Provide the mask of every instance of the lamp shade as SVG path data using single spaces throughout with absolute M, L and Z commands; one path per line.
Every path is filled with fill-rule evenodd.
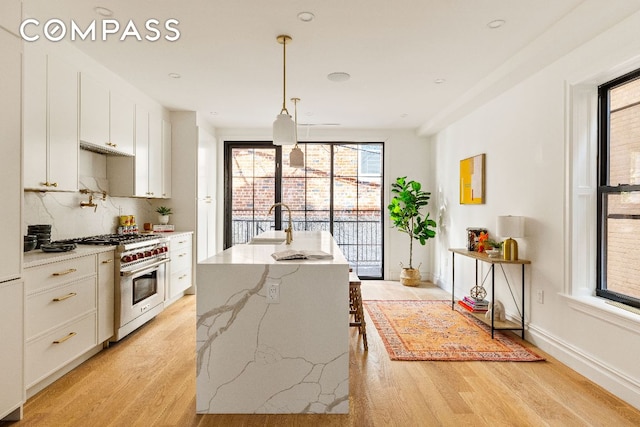
M 290 158 L 289 163 L 290 167 L 300 168 L 304 168 L 304 154 L 300 148 L 296 144 L 290 153 Z
M 273 124 L 273 143 L 276 145 L 290 145 L 296 143 L 296 139 L 295 124 L 290 115 L 282 112 L 277 117 Z
M 520 216 L 498 216 L 496 224 L 496 234 L 501 237 L 506 237 L 513 238 L 524 237 L 525 233 L 525 224 L 524 217 Z

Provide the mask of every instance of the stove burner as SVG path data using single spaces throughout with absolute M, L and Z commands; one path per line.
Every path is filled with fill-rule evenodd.
M 77 238 L 62 240 L 54 243 L 73 243 L 87 245 L 125 245 L 125 244 L 142 242 L 161 238 L 161 236 L 150 234 L 107 234 L 105 235 L 101 235 Z

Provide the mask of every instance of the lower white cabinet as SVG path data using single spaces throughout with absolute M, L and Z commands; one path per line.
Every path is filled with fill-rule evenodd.
M 165 300 L 169 303 L 173 302 L 178 297 L 183 295 L 184 291 L 191 287 L 193 282 L 193 247 L 192 249 L 193 240 L 192 233 L 191 232 L 171 236 L 169 240 L 170 256 L 169 270 Z
M 0 419 L 6 418 L 12 420 L 20 419 L 22 415 L 22 405 L 24 401 L 24 385 L 23 370 L 24 348 L 24 285 L 21 279 L 0 283 L 0 342 L 3 349 L 0 353 Z
M 31 394 L 40 390 L 74 367 L 78 360 L 84 360 L 100 350 L 99 344 L 103 343 L 113 335 L 114 287 L 114 251 L 108 251 L 56 261 L 24 269 L 25 291 L 25 381 L 27 391 Z
M 114 251 L 99 253 L 98 256 L 98 342 L 99 343 L 105 342 L 114 335 L 114 286 L 115 272 Z

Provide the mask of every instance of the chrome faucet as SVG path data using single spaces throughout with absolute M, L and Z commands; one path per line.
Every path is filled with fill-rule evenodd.
M 274 207 L 278 206 L 282 206 L 286 208 L 288 212 L 288 226 L 289 227 L 284 230 L 286 234 L 286 244 L 289 245 L 293 239 L 292 232 L 293 234 L 292 221 L 291 212 L 290 208 L 286 204 L 278 202 L 272 205 L 269 211 L 269 214 L 271 214 L 273 210 Z

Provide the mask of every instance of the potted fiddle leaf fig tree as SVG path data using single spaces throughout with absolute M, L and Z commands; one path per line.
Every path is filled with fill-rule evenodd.
M 418 268 L 413 268 L 412 258 L 413 254 L 413 243 L 416 239 L 421 245 L 425 245 L 426 241 L 436 235 L 436 222 L 428 217 L 430 213 L 422 214 L 421 209 L 428 205 L 431 193 L 423 191 L 420 183 L 412 180 L 407 182 L 406 177 L 399 177 L 391 185 L 391 190 L 395 195 L 388 206 L 390 217 L 394 227 L 400 231 L 407 234 L 409 238 L 409 263 L 408 267 L 400 263 L 402 269 L 400 277 L 402 284 L 406 286 L 418 286 L 420 282 L 421 276 Z

